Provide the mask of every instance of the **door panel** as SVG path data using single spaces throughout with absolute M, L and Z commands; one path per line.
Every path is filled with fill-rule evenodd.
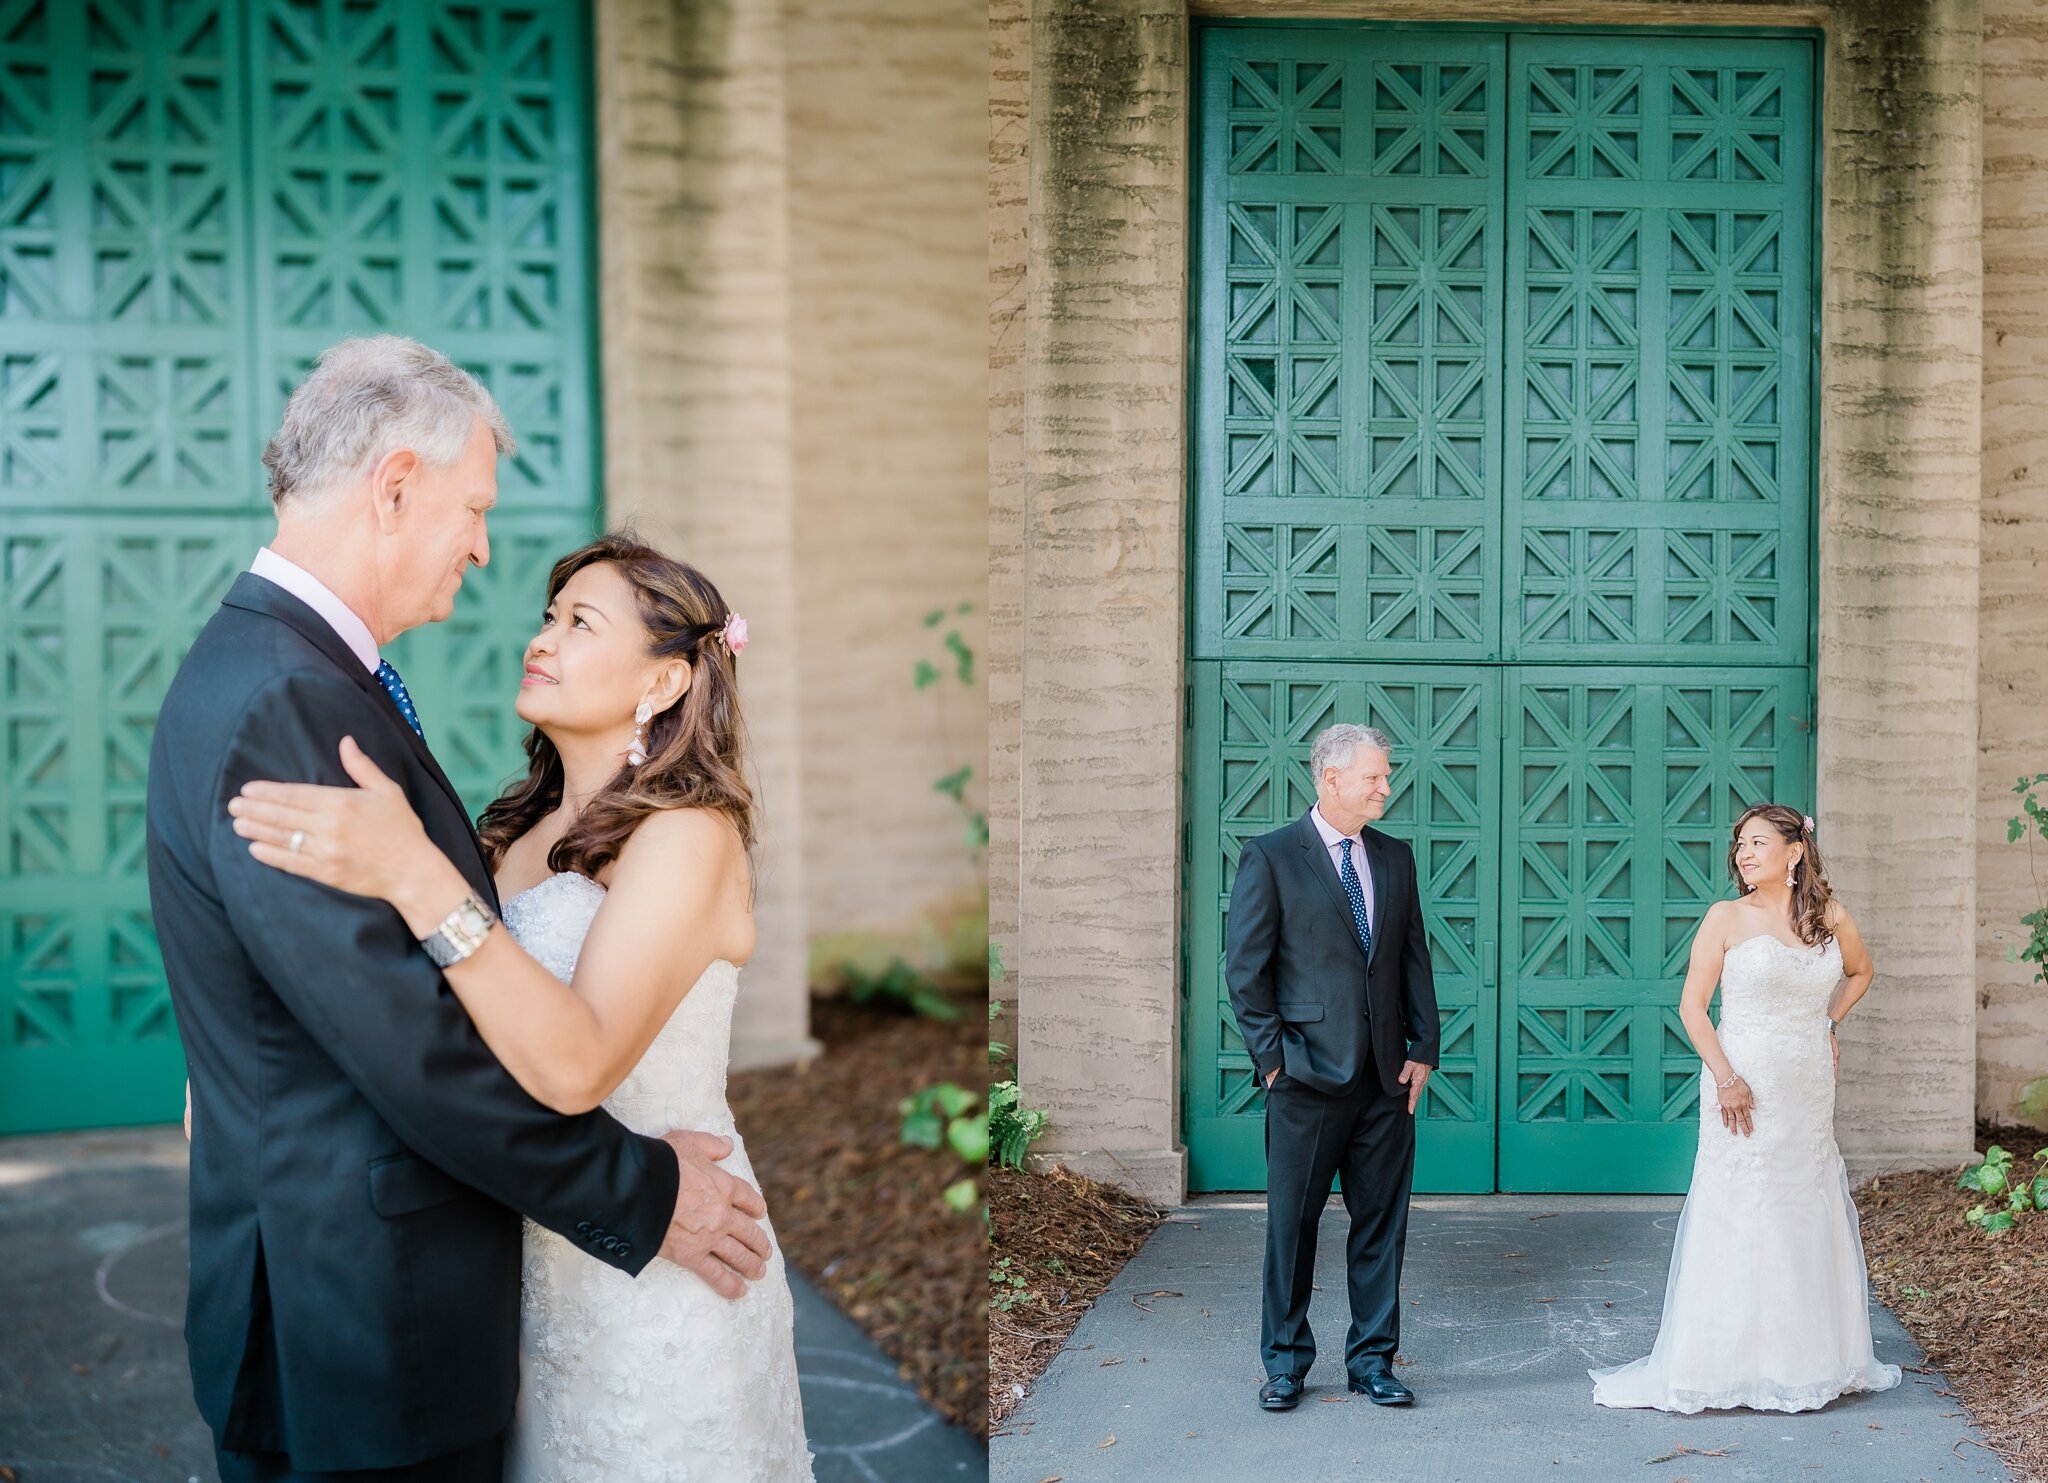
M 1730 894 L 1724 858 L 1733 821 L 1750 802 L 1808 797 L 1808 696 L 1806 671 L 1522 668 L 1506 671 L 1505 777 L 1501 845 L 1507 891 L 1503 940 L 1500 1189 L 1681 1191 L 1689 1180 L 1697 1127 L 1699 1064 L 1675 1011 L 1694 930 L 1709 904 Z
M 492 566 L 469 577 L 453 620 L 392 645 L 438 754 L 474 809 L 519 761 L 510 707 L 547 560 L 591 532 L 598 486 L 589 272 L 587 14 L 575 0 L 348 0 L 24 0 L 0 33 L 0 118 L 9 170 L 0 197 L 0 646 L 6 660 L 0 775 L 0 1133 L 176 1119 L 183 1066 L 150 920 L 142 848 L 147 755 L 161 695 L 198 630 L 273 527 L 259 455 L 289 391 L 321 348 L 350 335 L 387 331 L 421 337 L 484 377 L 523 445 L 502 467 Z
M 1503 38 L 1322 29 L 1214 28 L 1203 34 L 1201 179 L 1196 360 L 1193 652 L 1198 657 L 1485 659 L 1498 649 L 1500 508 L 1490 489 L 1499 458 L 1502 281 L 1500 275 L 1505 46 Z
M 1507 175 L 1506 344 L 1503 658 L 1526 661 L 1802 664 L 1809 660 L 1812 108 L 1809 47 L 1800 41 L 1613 38 L 1529 35 L 1510 41 L 1509 137 L 1521 142 Z
M 1222 765 L 1197 771 L 1191 842 L 1187 1046 L 1191 1181 L 1195 1188 L 1256 1188 L 1264 1183 L 1263 1100 L 1232 1014 L 1223 974 L 1224 929 L 1231 881 L 1243 841 L 1289 823 L 1314 802 L 1307 763 L 1312 736 L 1339 718 L 1376 726 L 1394 740 L 1402 760 L 1382 828 L 1415 849 L 1443 1024 L 1441 1065 L 1419 1110 L 1418 1189 L 1481 1190 L 1493 1188 L 1494 1067 L 1497 847 L 1488 821 L 1498 815 L 1496 671 L 1448 667 L 1421 671 L 1353 665 L 1199 662 L 1192 667 L 1194 745 Z

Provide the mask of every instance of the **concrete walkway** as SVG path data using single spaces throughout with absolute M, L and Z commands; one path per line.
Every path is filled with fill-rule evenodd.
M 1805 1479 L 1857 1483 L 2010 1479 L 1936 1376 L 1909 1372 L 1897 1390 L 1846 1398 L 1819 1412 L 1789 1415 L 1716 1411 L 1690 1417 L 1594 1408 L 1585 1370 L 1646 1354 L 1657 1333 L 1677 1199 L 1499 1197 L 1418 1200 L 1412 1216 L 1404 1279 L 1403 1378 L 1419 1396 L 1413 1409 L 1377 1408 L 1344 1389 L 1343 1211 L 1335 1205 L 1323 1220 L 1312 1318 L 1320 1351 L 1303 1404 L 1291 1414 L 1259 1412 L 1258 1289 L 1264 1226 L 1263 1205 L 1200 1202 L 1178 1212 L 1119 1275 L 991 1449 L 991 1478 L 998 1483 L 1192 1483 L 1278 1476 L 1351 1479 L 1363 1483 L 1605 1483 L 1785 1483 Z M 1873 1313 L 1878 1357 L 1918 1365 L 1924 1358 L 1888 1311 Z
M 185 1218 L 185 1145 L 176 1128 L 0 1140 L 0 1464 L 12 1468 L 20 1483 L 216 1483 L 210 1435 L 193 1408 L 181 1329 L 189 1257 Z M 808 1284 L 794 1275 L 796 1341 L 806 1420 L 819 1483 L 965 1483 L 986 1478 L 986 1454 L 974 1438 L 948 1424 L 898 1377 L 894 1364 Z

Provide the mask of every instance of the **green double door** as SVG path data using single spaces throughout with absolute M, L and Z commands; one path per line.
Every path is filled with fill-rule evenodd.
M 1727 831 L 1747 803 L 1811 800 L 1813 50 L 1803 39 L 1228 24 L 1201 33 L 1196 212 L 1184 1110 L 1193 1189 L 1263 1186 L 1263 1106 L 1222 982 L 1223 923 L 1241 841 L 1285 824 L 1313 802 L 1306 757 L 1314 733 L 1337 720 L 1375 725 L 1396 742 L 1394 793 L 1381 827 L 1415 846 L 1443 1024 L 1442 1060 L 1421 1110 L 1418 1189 L 1674 1191 L 1689 1179 L 1699 1071 L 1675 1012 L 1692 930 L 1709 903 L 1724 896 Z
M 440 759 L 475 808 L 519 760 L 512 700 L 550 559 L 589 534 L 597 507 L 587 14 L 572 0 L 21 0 L 0 11 L 0 733 L 0 1133 L 176 1118 L 183 1065 L 148 908 L 143 811 L 151 731 L 163 693 L 194 636 L 272 528 L 259 454 L 290 390 L 324 346 L 351 335 L 393 331 L 429 342 L 483 376 L 522 443 L 501 468 L 491 567 L 471 574 L 454 619 L 391 645 Z

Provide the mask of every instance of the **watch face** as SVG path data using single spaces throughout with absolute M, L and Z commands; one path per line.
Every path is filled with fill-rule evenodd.
M 489 928 L 490 918 L 479 906 L 472 902 L 465 902 L 459 909 L 460 926 L 463 932 L 472 937 L 481 935 Z

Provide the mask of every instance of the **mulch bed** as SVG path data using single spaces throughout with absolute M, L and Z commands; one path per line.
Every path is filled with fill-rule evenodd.
M 991 1266 L 1001 1276 L 992 1281 L 987 1318 L 990 1362 L 987 1414 L 991 1428 L 1004 1424 L 1088 1309 L 1165 1218 L 1165 1212 L 1125 1192 L 1054 1167 L 1043 1174 L 993 1169 L 990 1176 Z M 1011 1278 L 1021 1278 L 1027 1286 L 1016 1287 Z
M 2015 1476 L 2036 1483 L 2048 1480 L 2048 1341 L 2042 1334 L 2042 1294 L 2048 1291 L 2048 1213 L 2036 1212 L 2002 1235 L 1989 1237 L 1964 1223 L 1964 1212 L 1986 1197 L 1955 1188 L 1956 1169 L 1881 1176 L 1855 1190 L 1872 1285 L 1928 1354 L 1928 1365 L 1947 1375 L 1955 1397 L 1975 1418 Z M 2015 1154 L 2014 1174 L 2041 1172 L 2032 1155 L 2048 1143 L 2048 1136 L 2026 1129 L 1978 1125 L 1979 1151 L 1995 1142 Z
M 832 998 L 812 999 L 811 1031 L 826 1051 L 801 1075 L 783 1069 L 732 1073 L 728 1095 L 787 1259 L 874 1339 L 926 1399 L 952 1422 L 986 1439 L 986 1232 L 979 1214 L 956 1215 L 941 1202 L 941 1192 L 969 1171 L 950 1150 L 933 1151 L 901 1145 L 899 1102 L 932 1083 L 949 1080 L 985 1092 L 989 1071 L 984 1001 L 961 998 L 962 1018 L 948 1023 Z

